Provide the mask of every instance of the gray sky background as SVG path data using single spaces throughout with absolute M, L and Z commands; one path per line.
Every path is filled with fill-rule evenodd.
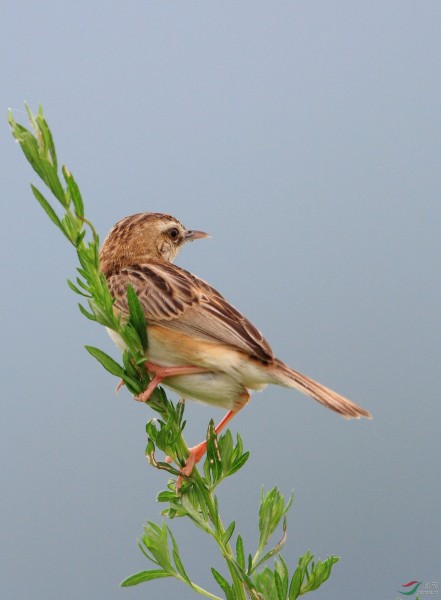
M 2 3 L 0 34 L 2 122 L 0 126 L 3 236 L 1 470 L 1 597 L 11 600 L 194 598 L 192 591 L 167 579 L 127 590 L 117 588 L 123 578 L 148 566 L 135 545 L 145 520 L 160 520 L 155 497 L 167 478 L 145 465 L 145 423 L 154 413 L 133 401 L 125 390 L 115 397 L 115 382 L 82 348 L 88 343 L 119 356 L 104 331 L 81 316 L 65 280 L 74 276 L 75 255 L 32 197 L 28 182 L 37 180 L 7 131 L 6 109 L 13 106 L 16 117 L 24 122 L 23 100 L 35 109 L 41 101 L 54 134 L 60 159 L 70 167 L 81 187 L 88 213 L 102 236 L 123 216 L 144 210 L 172 213 L 189 227 L 209 231 L 213 238 L 185 248 L 177 263 L 209 281 L 261 328 L 280 358 L 373 411 L 374 421 L 347 422 L 292 390 L 273 387 L 258 395 L 232 423 L 252 455 L 244 471 L 224 485 L 219 494 L 225 520 L 235 519 L 249 552 L 256 542 L 258 501 L 261 486 L 279 485 L 284 494 L 296 490 L 284 556 L 291 568 L 308 548 L 323 558 L 333 553 L 342 557 L 328 583 L 312 597 L 318 599 L 395 599 L 400 585 L 414 578 L 423 582 L 441 580 L 440 465 L 440 198 L 441 4 L 437 1 L 233 1 L 29 2 Z M 197 582 L 219 593 L 209 571 L 210 564 L 226 572 L 210 541 L 183 522 L 172 522 L 188 570 Z M 188 405 L 188 442 L 199 442 L 211 417 L 221 418 L 221 410 Z

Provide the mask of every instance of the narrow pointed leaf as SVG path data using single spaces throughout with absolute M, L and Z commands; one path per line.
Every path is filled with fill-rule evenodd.
M 130 321 L 138 334 L 144 350 L 147 350 L 147 332 L 145 315 L 137 294 L 133 287 L 129 284 L 127 287 L 127 298 L 130 315 Z
M 87 294 L 80 290 L 69 280 L 67 280 L 67 283 L 71 290 L 80 295 L 87 298 L 91 298 L 93 297 L 89 294 Z
M 97 320 L 94 314 L 92 313 L 91 313 L 84 308 L 84 306 L 79 303 L 78 302 L 78 306 L 80 311 L 84 316 L 90 320 L 95 321 Z
M 227 544 L 229 541 L 234 531 L 235 527 L 235 521 L 232 521 L 225 532 L 223 539 L 224 544 Z
M 235 473 L 242 468 L 247 461 L 251 452 L 247 451 L 238 458 L 231 466 L 228 472 L 228 475 L 231 475 Z
M 283 591 L 283 586 L 281 578 L 277 570 L 274 574 L 274 579 L 278 597 L 278 600 L 285 600 L 284 594 Z
M 289 600 L 297 600 L 300 594 L 301 585 L 303 580 L 303 575 L 301 570 L 298 566 L 291 580 L 289 591 Z
M 74 178 L 70 172 L 64 164 L 62 168 L 63 175 L 68 187 L 68 190 L 74 206 L 76 215 L 80 217 L 84 217 L 84 206 L 80 190 Z
M 254 566 L 253 570 L 257 569 L 259 566 L 280 552 L 280 551 L 286 542 L 287 536 L 287 522 L 285 516 L 283 526 L 283 534 L 281 539 L 276 545 L 276 546 L 266 553 Z
M 90 346 L 85 346 L 86 350 L 95 358 L 101 363 L 104 368 L 112 374 L 118 377 L 123 378 L 125 374 L 123 368 L 112 358 L 102 351 L 94 347 Z
M 242 536 L 238 535 L 236 543 L 236 556 L 238 564 L 243 568 L 241 569 L 245 569 L 245 559 Z
M 275 563 L 275 570 L 280 576 L 281 581 L 283 588 L 283 599 L 285 600 L 288 596 L 289 574 L 288 568 L 285 561 L 281 555 L 278 555 L 278 559 Z
M 141 385 L 137 380 L 130 377 L 126 375 L 121 376 L 127 388 L 132 394 L 137 395 L 141 394 L 143 390 L 142 386 Z
M 49 160 L 40 156 L 38 164 L 36 166 L 38 170 L 38 173 L 42 179 L 46 184 L 63 207 L 67 208 L 67 203 L 64 191 L 60 181 L 56 170 Z
M 19 124 L 16 123 L 13 129 L 13 134 L 15 138 L 19 143 L 24 154 L 29 163 L 36 173 L 45 181 L 41 171 L 40 162 L 40 157 L 38 143 L 36 139 L 31 132 Z
M 38 130 L 38 126 L 36 121 L 36 117 L 33 114 L 27 102 L 24 103 L 25 109 L 27 113 L 28 117 L 35 132 L 37 135 Z M 39 108 L 39 112 L 40 114 L 41 107 L 40 105 Z
M 54 224 L 66 235 L 66 233 L 64 232 L 62 224 L 59 218 L 50 204 L 37 188 L 31 184 L 31 188 L 33 193 L 35 197 L 47 214 Z
M 45 119 L 41 114 L 36 117 L 36 123 L 42 135 L 45 149 L 47 155 L 50 159 L 56 171 L 57 169 L 57 157 L 52 135 L 48 125 Z
M 218 439 L 215 430 L 214 422 L 211 418 L 209 425 L 206 438 L 207 442 L 206 461 L 208 462 L 209 470 L 213 484 L 216 484 L 222 476 L 223 465 L 219 449 Z
M 79 286 L 83 288 L 84 291 L 90 292 L 90 286 L 89 286 L 85 283 L 78 277 L 77 276 L 76 280 Z
M 250 575 L 251 575 L 252 571 L 253 558 L 251 554 L 251 552 L 248 556 L 248 563 L 247 574 Z
M 139 572 L 133 575 L 128 577 L 120 583 L 120 587 L 127 587 L 137 585 L 140 583 L 160 578 L 170 577 L 172 575 L 166 571 L 159 569 L 155 569 L 157 570 L 143 571 Z
M 215 568 L 211 567 L 211 571 L 213 575 L 214 578 L 221 588 L 227 597 L 232 593 L 230 584 L 228 582 Z
M 179 553 L 179 549 L 175 539 L 169 527 L 167 527 L 168 532 L 170 536 L 172 543 L 172 547 L 173 557 L 176 568 L 179 573 L 188 584 L 191 585 L 191 581 L 188 576 L 185 570 L 180 557 Z

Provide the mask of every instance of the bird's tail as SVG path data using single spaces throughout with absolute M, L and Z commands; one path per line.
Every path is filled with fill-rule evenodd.
M 372 418 L 370 412 L 360 407 L 353 402 L 310 378 L 290 368 L 281 361 L 276 358 L 276 364 L 272 374 L 279 383 L 287 387 L 295 388 L 301 392 L 313 398 L 324 406 L 340 414 L 346 418 L 359 418 L 361 417 Z

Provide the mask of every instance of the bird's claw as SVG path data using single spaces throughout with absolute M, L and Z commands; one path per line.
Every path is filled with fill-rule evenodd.
M 122 380 L 121 378 L 118 384 L 115 389 L 115 393 L 117 394 L 121 388 L 122 387 L 125 385 L 123 378 Z

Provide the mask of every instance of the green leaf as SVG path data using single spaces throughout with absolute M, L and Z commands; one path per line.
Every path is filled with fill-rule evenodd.
M 129 319 L 140 339 L 145 352 L 147 349 L 147 330 L 146 321 L 143 309 L 136 292 L 130 283 L 127 287 L 127 298 L 130 316 Z
M 158 564 L 156 560 L 149 552 L 147 548 L 143 546 L 142 542 L 143 541 L 138 539 L 137 542 L 138 547 L 143 554 L 149 561 L 155 563 L 153 564 Z
M 220 453 L 218 441 L 213 420 L 211 418 L 208 428 L 206 437 L 207 441 L 206 461 L 208 462 L 209 471 L 213 484 L 216 484 L 222 476 L 223 468 L 222 459 Z
M 39 156 L 38 162 L 34 167 L 43 181 L 44 181 L 60 204 L 66 208 L 67 208 L 67 203 L 64 191 L 55 168 L 48 159 Z
M 178 552 L 174 547 L 173 550 L 173 556 L 175 565 L 177 570 L 185 581 L 190 585 L 191 585 L 191 581 L 188 576 L 183 566 L 180 556 Z
M 228 543 L 234 531 L 235 527 L 235 521 L 232 521 L 225 532 L 223 536 L 223 543 L 226 544 Z
M 76 279 L 77 284 L 84 290 L 89 293 L 90 293 L 90 286 L 88 285 L 84 282 L 78 277 Z
M 86 231 L 84 228 L 78 235 L 76 242 L 76 245 L 78 248 L 85 237 L 86 233 Z
M 146 432 L 150 439 L 151 438 L 155 443 L 159 432 L 159 422 L 157 418 L 152 418 L 146 425 Z
M 171 563 L 170 554 L 168 546 L 168 528 L 164 522 L 161 527 L 150 521 L 144 526 L 144 533 L 141 539 L 143 545 L 154 558 L 154 562 L 171 575 L 175 575 L 175 570 Z
M 154 441 L 149 437 L 145 452 L 146 457 L 150 457 L 151 454 L 154 454 L 156 448 L 155 447 Z
M 142 393 L 143 389 L 141 385 L 138 380 L 135 379 L 130 377 L 125 374 L 125 375 L 121 377 L 123 380 L 127 388 L 133 395 L 137 396 Z
M 157 498 L 156 497 L 157 502 L 173 502 L 179 499 L 179 497 L 175 492 L 171 491 L 163 491 L 158 493 Z
M 62 224 L 59 218 L 50 204 L 37 188 L 31 184 L 31 188 L 33 193 L 35 197 L 47 214 L 54 224 L 62 231 L 65 236 L 66 234 L 63 228 Z
M 240 575 L 240 577 L 246 586 L 250 589 L 254 589 L 254 584 L 252 579 L 247 573 L 243 567 L 236 561 L 233 565 L 235 569 Z
M 85 348 L 89 353 L 101 363 L 104 368 L 112 374 L 123 379 L 125 375 L 123 368 L 112 358 L 102 351 L 94 347 L 85 345 Z
M 232 588 L 228 582 L 215 568 L 211 567 L 211 571 L 213 575 L 214 578 L 219 585 L 226 596 L 227 599 L 233 597 L 232 594 L 234 593 Z
M 192 585 L 191 581 L 188 576 L 185 570 L 183 565 L 179 554 L 179 550 L 175 539 L 170 529 L 171 528 L 167 528 L 169 534 L 172 541 L 172 550 L 174 562 L 177 570 L 187 584 Z
M 253 566 L 253 570 L 257 569 L 259 566 L 280 552 L 280 551 L 286 542 L 287 536 L 287 522 L 285 516 L 283 524 L 283 533 L 282 537 L 275 547 L 269 551 Z
M 274 579 L 277 592 L 278 600 L 285 600 L 286 598 L 284 595 L 283 586 L 281 578 L 277 570 L 274 574 Z
M 74 206 L 76 215 L 79 217 L 84 217 L 84 206 L 81 193 L 77 184 L 74 178 L 70 172 L 64 164 L 62 170 L 63 175 L 68 187 L 69 194 Z
M 23 126 L 15 122 L 11 114 L 9 120 L 12 130 L 13 135 L 20 144 L 27 160 L 38 175 L 51 190 L 54 195 L 60 202 L 63 206 L 67 207 L 63 188 L 59 180 L 57 173 L 55 149 L 50 131 L 41 113 L 35 119 L 27 106 L 28 114 L 35 131 L 35 136 Z
M 79 303 L 78 302 L 78 306 L 80 311 L 84 316 L 90 320 L 94 321 L 98 321 L 93 313 L 91 313 L 84 308 L 84 306 Z
M 56 171 L 57 169 L 57 158 L 54 144 L 52 135 L 50 130 L 46 121 L 41 113 L 36 117 L 35 121 L 42 135 L 45 152 L 46 156 L 51 159 L 50 160 Z
M 279 574 L 283 590 L 283 600 L 287 599 L 288 595 L 289 575 L 288 568 L 282 556 L 280 554 L 275 562 L 275 571 Z
M 248 566 L 247 571 L 248 575 L 250 575 L 252 571 L 253 559 L 252 554 L 251 556 L 251 552 L 248 556 Z
M 84 292 L 80 290 L 79 290 L 68 278 L 67 283 L 71 290 L 80 295 L 87 298 L 92 298 L 92 295 L 85 293 Z
M 243 454 L 234 462 L 233 463 L 228 471 L 229 476 L 235 473 L 242 468 L 249 458 L 250 452 L 248 451 Z
M 245 570 L 245 559 L 242 536 L 238 535 L 237 537 L 236 546 L 236 552 L 237 562 L 243 570 L 244 568 Z
M 275 487 L 266 494 L 262 491 L 261 503 L 259 511 L 259 529 L 260 533 L 259 548 L 259 552 L 261 552 L 267 543 L 269 538 L 272 534 L 282 518 L 290 508 L 293 499 L 293 495 L 291 495 L 285 506 L 285 504 L 283 496 L 278 489 Z
M 31 132 L 21 125 L 15 122 L 12 126 L 14 138 L 18 141 L 25 156 L 31 166 L 40 177 L 46 183 L 41 170 L 40 162 L 41 162 L 39 145 L 37 140 Z
M 120 583 L 120 587 L 127 587 L 137 585 L 140 583 L 160 578 L 170 577 L 172 575 L 166 571 L 159 569 L 155 569 L 157 570 L 142 571 L 128 577 Z
M 141 340 L 138 333 L 130 321 L 124 326 L 123 326 L 120 332 L 120 335 L 124 342 L 127 347 L 134 350 L 134 355 L 141 358 L 140 353 L 144 354 L 144 351 Z
M 201 516 L 203 516 L 206 521 L 208 516 L 208 514 L 201 515 L 200 501 L 200 497 L 197 493 L 197 488 L 191 485 L 186 491 L 181 493 L 181 503 L 184 509 L 192 516 L 197 517 L 198 520 L 201 521 Z
M 308 570 L 307 572 L 308 564 L 313 560 L 313 554 L 308 550 L 304 555 L 299 558 L 297 567 L 291 580 L 289 591 L 289 600 L 295 600 L 304 593 L 302 589 L 304 579 L 308 577 Z
M 27 102 L 24 102 L 25 108 L 29 119 L 34 130 L 36 135 L 38 132 L 38 126 L 36 120 Z M 39 106 L 39 114 L 40 114 L 42 110 L 42 106 Z
M 183 509 L 196 525 L 204 531 L 208 533 L 212 534 L 212 530 L 207 519 L 207 510 L 204 505 L 204 512 L 201 509 L 196 491 L 198 490 L 197 486 L 190 486 L 182 490 L 181 499 L 181 505 Z
M 301 594 L 303 594 L 315 590 L 323 584 L 330 576 L 333 565 L 340 559 L 336 556 L 332 556 L 322 562 L 319 559 L 316 564 L 312 562 L 309 574 L 306 567 L 305 569 L 305 573 L 307 580 L 306 584 L 301 587 Z
M 253 576 L 254 584 L 261 597 L 266 600 L 277 600 L 277 593 L 274 578 L 274 574 L 269 567 L 267 567 L 261 571 Z
M 73 214 L 69 212 L 63 217 L 61 222 L 63 229 L 71 243 L 75 245 L 77 240 L 80 233 L 81 224 L 79 224 L 77 218 Z
M 301 569 L 297 568 L 291 580 L 289 591 L 289 600 L 295 600 L 299 597 L 302 581 L 302 574 Z
M 224 468 L 229 470 L 229 466 L 230 466 L 233 449 L 233 440 L 232 435 L 230 430 L 227 430 L 224 434 L 220 436 L 218 440 L 219 444 L 219 450 L 222 457 L 222 460 L 224 464 Z

